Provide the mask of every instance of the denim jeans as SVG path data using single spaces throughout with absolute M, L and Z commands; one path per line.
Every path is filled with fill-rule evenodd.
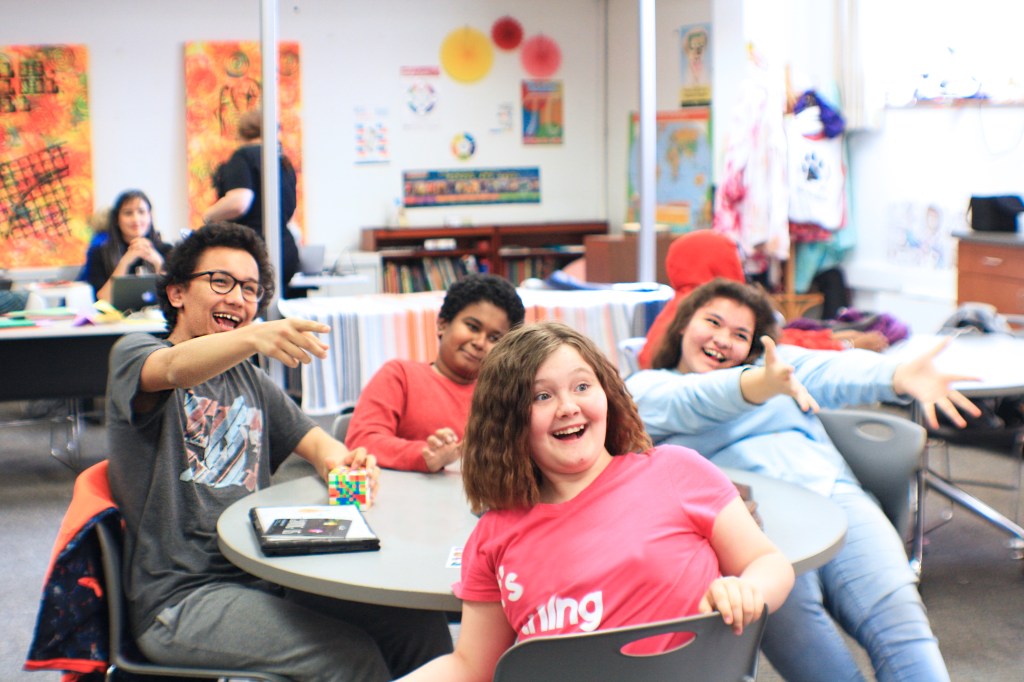
M 845 544 L 838 554 L 824 566 L 799 576 L 785 604 L 769 618 L 762 649 L 774 668 L 789 682 L 847 681 L 864 680 L 839 631 L 840 626 L 868 652 L 878 682 L 912 681 L 940 682 L 950 679 L 918 591 L 916 576 L 910 568 L 903 543 L 876 503 L 864 491 L 840 483 L 843 492 L 835 492 L 830 498 L 845 511 L 848 526 Z

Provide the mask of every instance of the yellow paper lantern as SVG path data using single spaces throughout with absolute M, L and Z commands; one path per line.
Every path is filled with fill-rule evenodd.
M 480 31 L 467 26 L 452 31 L 445 38 L 441 46 L 440 57 L 441 64 L 447 74 L 454 80 L 465 83 L 471 83 L 479 80 L 488 74 L 493 64 L 494 53 L 488 37 Z

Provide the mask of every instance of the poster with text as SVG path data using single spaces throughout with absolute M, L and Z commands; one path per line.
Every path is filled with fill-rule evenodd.
M 540 170 L 535 168 L 516 168 L 407 171 L 403 173 L 404 206 L 409 207 L 507 203 L 540 203 Z
M 563 86 L 561 80 L 523 80 L 522 85 L 522 124 L 524 144 L 562 144 L 564 130 L 563 113 Z
M 706 23 L 682 26 L 680 30 L 681 77 L 680 106 L 705 105 L 712 103 L 712 71 L 710 41 L 711 35 L 711 25 Z
M 440 67 L 435 65 L 424 65 L 420 66 L 400 66 L 400 75 L 405 105 L 402 109 L 403 113 L 403 128 L 408 129 L 433 129 L 437 127 L 437 114 L 439 102 L 439 95 Z
M 85 46 L 78 45 L 0 46 L 0 269 L 73 265 L 83 263 L 91 235 L 88 220 L 93 210 L 90 116 L 88 98 L 88 54 Z
M 354 111 L 354 151 L 356 164 L 363 164 L 386 163 L 390 161 L 390 140 L 387 108 L 356 107 Z
M 230 41 L 226 42 L 186 42 L 185 47 L 186 131 L 189 211 L 189 228 L 196 228 L 202 224 L 202 213 L 218 199 L 212 182 L 215 171 L 240 146 L 237 125 L 241 115 L 262 105 L 262 89 L 260 44 L 255 41 Z M 301 105 L 299 45 L 295 42 L 280 42 L 278 50 L 279 132 L 278 139 L 283 152 L 294 165 L 298 177 L 297 206 L 293 221 L 302 228 L 303 196 L 300 111 Z
M 656 113 L 656 195 L 655 222 L 669 226 L 672 232 L 679 233 L 711 226 L 711 168 L 712 158 L 708 107 L 689 107 L 684 109 Z M 637 222 L 639 218 L 639 173 L 638 114 L 631 115 L 629 147 L 627 222 Z

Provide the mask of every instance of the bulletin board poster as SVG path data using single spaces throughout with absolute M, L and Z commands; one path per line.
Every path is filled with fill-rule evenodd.
M 91 135 L 88 98 L 88 52 L 83 45 L 0 46 L 0 269 L 48 267 L 82 264 L 90 237 L 88 220 L 93 210 L 93 189 L 91 159 Z
M 709 109 L 705 107 L 689 107 L 684 109 L 660 112 L 656 116 L 656 154 L 655 223 L 668 225 L 672 233 L 681 233 L 711 227 L 711 166 L 712 162 Z M 639 130 L 638 116 L 635 112 L 630 117 L 627 222 L 637 222 L 639 218 L 639 187 L 640 157 L 638 140 Z
M 261 50 L 257 41 L 199 41 L 185 43 L 186 130 L 189 214 L 189 227 L 201 227 L 203 212 L 217 200 L 212 178 L 218 167 L 227 161 L 240 144 L 237 128 L 241 115 L 262 105 Z M 298 42 L 280 42 L 278 59 L 279 123 L 279 144 L 294 166 L 298 177 L 297 205 L 294 221 L 302 230 L 303 202 L 301 126 L 300 54 Z
M 711 24 L 704 23 L 682 26 L 679 32 L 680 36 L 681 75 L 680 106 L 709 105 L 712 99 L 711 37 Z
M 522 85 L 522 113 L 523 143 L 532 145 L 547 144 L 562 144 L 564 132 L 563 109 L 563 85 L 561 80 L 523 80 Z
M 540 185 L 540 168 L 520 168 L 439 170 L 403 171 L 404 207 L 440 206 L 511 203 L 539 203 L 541 194 Z

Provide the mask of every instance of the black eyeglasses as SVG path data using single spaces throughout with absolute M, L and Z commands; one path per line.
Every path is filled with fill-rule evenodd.
M 237 285 L 240 289 L 244 300 L 251 302 L 260 302 L 266 293 L 265 288 L 257 282 L 251 281 L 242 281 L 237 279 L 229 273 L 222 271 L 204 271 L 191 274 L 187 279 L 191 279 L 208 276 L 211 290 L 218 294 L 225 295 L 230 293 Z

